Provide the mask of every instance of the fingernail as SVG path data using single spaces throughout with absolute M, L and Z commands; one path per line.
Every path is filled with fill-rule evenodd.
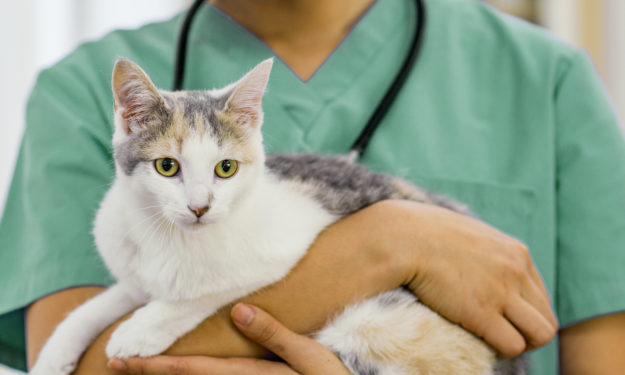
M 247 326 L 251 322 L 255 315 L 255 311 L 248 305 L 242 304 L 239 303 L 233 307 L 231 314 L 233 320 L 239 325 L 243 326 Z
M 113 358 L 109 360 L 108 364 L 107 364 L 109 368 L 119 371 L 126 371 L 127 367 L 124 361 L 118 358 Z

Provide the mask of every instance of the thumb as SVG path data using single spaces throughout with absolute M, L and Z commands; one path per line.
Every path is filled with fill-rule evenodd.
M 232 308 L 231 315 L 233 321 L 240 331 L 252 340 L 268 349 L 285 360 L 287 359 L 289 348 L 288 347 L 298 342 L 302 337 L 289 330 L 274 318 L 267 313 L 256 306 L 239 303 Z
M 231 316 L 235 324 L 242 333 L 252 340 L 268 349 L 283 359 L 296 371 L 303 374 L 350 374 L 339 359 L 331 352 L 313 339 L 294 333 L 263 310 L 255 306 L 243 304 L 236 304 L 231 311 Z

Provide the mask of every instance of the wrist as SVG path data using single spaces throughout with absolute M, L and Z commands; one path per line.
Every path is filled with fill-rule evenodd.
M 425 258 L 424 247 L 420 246 L 420 237 L 424 229 L 422 217 L 424 204 L 410 201 L 387 200 L 376 203 L 368 208 L 372 223 L 367 228 L 365 240 L 367 249 L 373 254 L 373 262 L 384 265 L 387 275 L 399 285 L 406 285 L 413 281 L 423 264 Z

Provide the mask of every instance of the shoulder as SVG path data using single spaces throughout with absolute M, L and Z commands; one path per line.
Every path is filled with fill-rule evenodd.
M 510 43 L 524 45 L 529 44 L 536 48 L 539 53 L 547 50 L 560 53 L 573 53 L 575 49 L 544 28 L 519 18 L 507 14 L 482 1 L 462 0 L 437 0 L 435 1 L 427 1 L 427 12 L 430 20 L 437 23 L 445 29 L 449 34 L 458 33 L 465 35 L 466 39 L 475 38 L 489 46 L 493 44 Z
M 455 54 L 454 58 L 462 59 L 457 63 L 472 68 L 476 65 L 484 67 L 482 71 L 478 68 L 476 72 L 491 75 L 496 74 L 515 73 L 525 79 L 543 84 L 547 81 L 555 82 L 574 61 L 584 55 L 583 51 L 568 44 L 547 30 L 529 22 L 503 13 L 483 1 L 453 0 L 427 1 L 428 23 L 428 31 L 431 31 L 431 42 L 438 44 L 445 43 L 447 48 L 452 48 Z

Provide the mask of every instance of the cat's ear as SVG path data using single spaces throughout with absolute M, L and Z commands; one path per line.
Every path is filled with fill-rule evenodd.
M 112 79 L 112 87 L 114 99 L 115 115 L 116 123 L 128 134 L 135 132 L 145 127 L 148 123 L 152 121 L 160 106 L 163 106 L 163 100 L 157 89 L 148 76 L 136 63 L 126 59 L 119 59 L 115 64 Z
M 263 119 L 263 113 L 261 103 L 264 92 L 268 82 L 273 63 L 273 57 L 260 63 L 240 80 L 234 84 L 233 90 L 226 103 L 224 110 L 235 124 L 240 125 L 248 124 L 254 127 L 260 127 Z

